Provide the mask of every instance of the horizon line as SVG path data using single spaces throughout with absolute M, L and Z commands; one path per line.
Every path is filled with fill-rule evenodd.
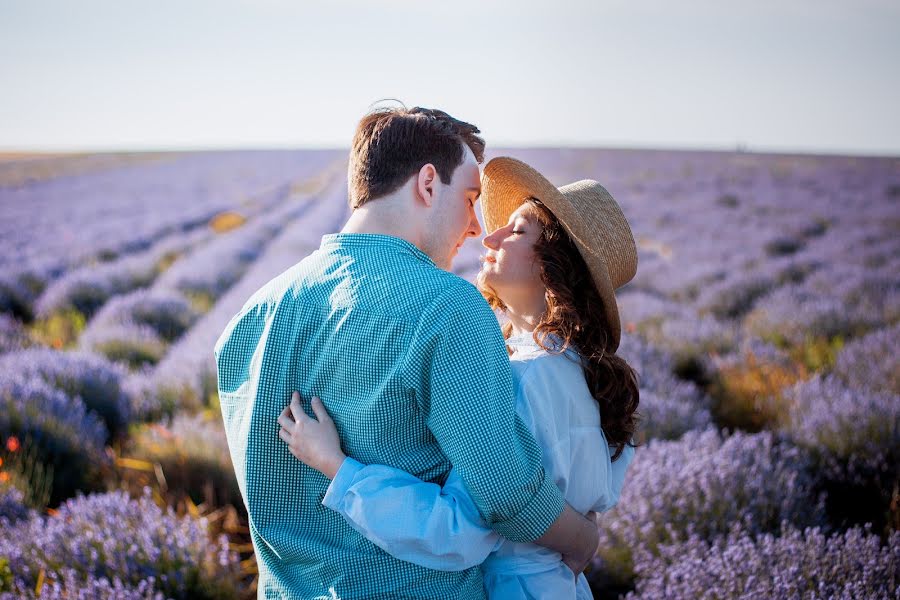
M 563 150 L 567 149 L 584 150 L 639 151 L 750 154 L 794 156 L 854 157 L 863 158 L 900 158 L 900 150 L 887 151 L 859 148 L 842 149 L 832 148 L 805 148 L 801 146 L 754 146 L 744 143 L 737 143 L 733 145 L 696 144 L 670 145 L 653 145 L 618 143 L 536 143 L 532 144 L 512 143 L 499 143 L 488 145 L 487 150 L 490 154 L 493 148 L 504 150 Z M 50 148 L 0 146 L 0 157 L 7 155 L 6 161 L 14 160 L 14 155 L 29 158 L 99 154 L 111 154 L 233 152 L 324 151 L 350 151 L 349 145 L 315 144 L 237 144 L 232 145 L 220 144 L 211 145 L 157 146 L 70 146 Z

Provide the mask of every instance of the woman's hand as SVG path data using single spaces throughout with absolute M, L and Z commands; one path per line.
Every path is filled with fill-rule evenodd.
M 310 467 L 333 479 L 346 457 L 341 448 L 339 436 L 332 420 L 319 397 L 312 397 L 311 405 L 316 418 L 309 417 L 300 405 L 300 394 L 294 391 L 290 403 L 279 416 L 278 421 L 281 426 L 279 435 L 288 445 L 291 454 Z

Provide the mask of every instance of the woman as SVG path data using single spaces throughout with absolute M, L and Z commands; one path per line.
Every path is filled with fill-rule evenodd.
M 558 189 L 525 163 L 505 156 L 488 162 L 482 178 L 482 208 L 488 236 L 482 241 L 487 250 L 477 284 L 488 302 L 508 318 L 503 327 L 517 384 L 517 413 L 542 448 L 545 473 L 554 479 L 570 506 L 584 514 L 609 510 L 618 499 L 626 470 L 632 459 L 639 398 L 636 374 L 616 353 L 621 331 L 614 290 L 628 282 L 636 273 L 637 255 L 631 230 L 617 203 L 599 183 L 587 179 Z M 482 563 L 489 598 L 592 598 L 583 574 L 575 579 L 559 554 L 538 545 L 504 540 L 485 525 L 455 470 L 443 486 L 424 482 L 403 471 L 382 465 L 363 465 L 343 454 L 337 432 L 322 403 L 314 397 L 311 404 L 318 420 L 304 414 L 297 394 L 279 418 L 280 434 L 294 456 L 333 479 L 322 504 L 340 513 L 355 529 L 395 557 L 435 569 L 460 570 Z

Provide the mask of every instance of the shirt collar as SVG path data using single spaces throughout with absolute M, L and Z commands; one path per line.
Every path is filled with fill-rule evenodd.
M 430 257 L 409 241 L 391 235 L 370 233 L 335 233 L 323 235 L 321 242 L 320 249 L 337 248 L 356 248 L 365 250 L 378 248 L 393 249 L 410 254 L 432 266 L 437 266 Z

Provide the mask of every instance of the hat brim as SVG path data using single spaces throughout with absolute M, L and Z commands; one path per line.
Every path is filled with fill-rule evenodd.
M 553 213 L 575 244 L 587 265 L 596 289 L 602 299 L 611 335 L 610 345 L 613 352 L 617 349 L 621 339 L 621 325 L 614 289 L 605 260 L 599 253 L 591 251 L 590 245 L 576 235 L 574 224 L 570 222 L 577 214 L 563 192 L 571 185 L 558 188 L 532 167 L 521 161 L 510 157 L 497 157 L 487 162 L 482 174 L 482 185 L 481 208 L 486 231 L 490 233 L 507 224 L 510 216 L 529 198 L 537 198 Z

